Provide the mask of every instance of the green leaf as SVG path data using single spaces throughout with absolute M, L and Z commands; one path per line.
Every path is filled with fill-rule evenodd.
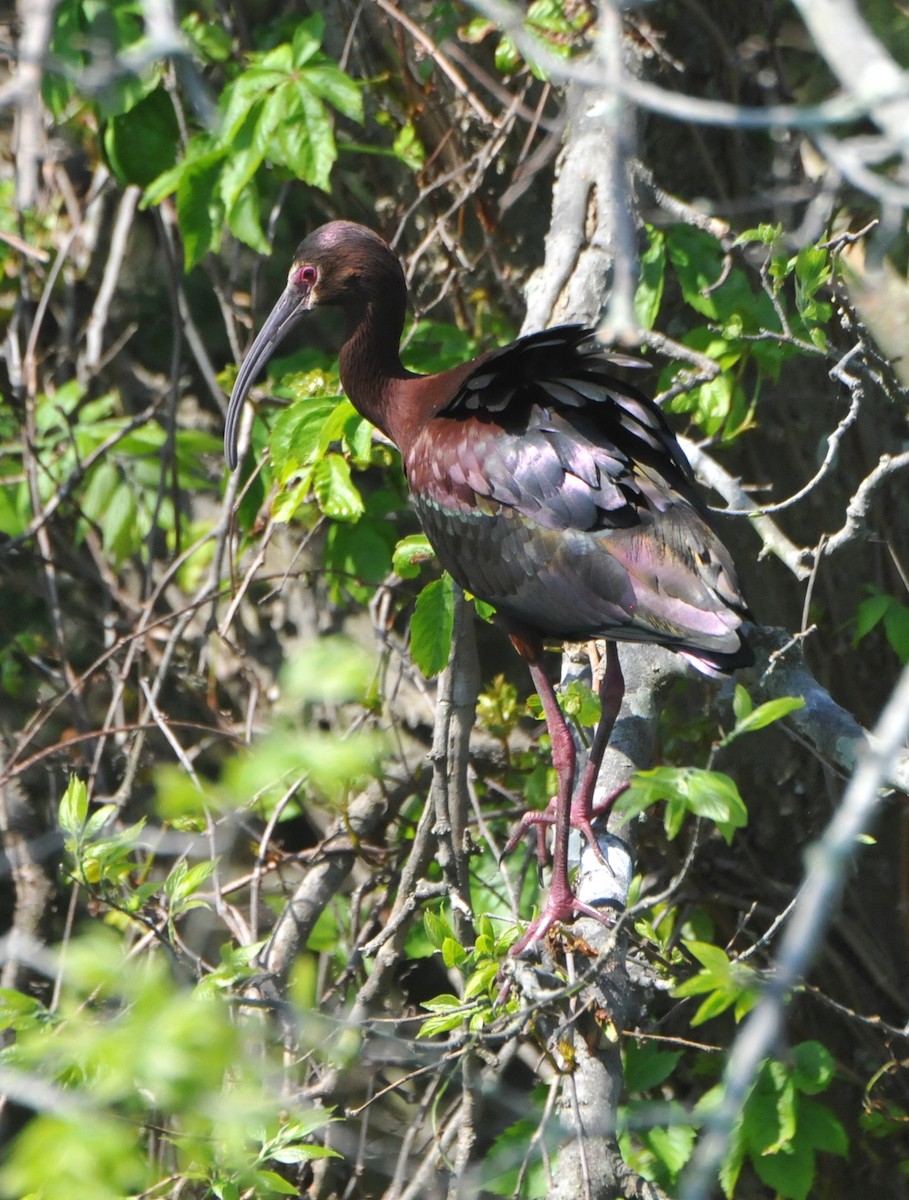
M 780 697 L 773 700 L 766 702 L 739 719 L 730 734 L 723 738 L 721 745 L 725 746 L 736 737 L 748 732 L 753 732 L 765 727 L 795 711 L 802 709 L 806 703 L 802 697 Z
M 451 651 L 454 611 L 452 580 L 447 575 L 427 585 L 418 596 L 410 625 L 412 657 L 419 670 L 429 679 L 437 674 L 447 665 Z
M 708 435 L 714 435 L 720 431 L 732 407 L 733 389 L 730 379 L 725 374 L 719 374 L 713 379 L 705 382 L 691 392 L 691 396 L 694 401 L 694 412 L 695 418 Z
M 126 559 L 138 544 L 139 540 L 136 526 L 137 506 L 136 497 L 132 487 L 126 483 L 121 483 L 112 493 L 106 510 L 101 519 L 101 528 L 103 547 L 118 565 Z
M 669 838 L 676 837 L 686 812 L 713 820 L 729 842 L 735 830 L 747 824 L 747 811 L 734 781 L 723 773 L 693 768 L 658 767 L 650 770 L 636 772 L 629 788 L 617 801 L 617 809 L 627 821 L 659 801 L 667 801 L 665 827 Z
M 435 1036 L 461 1027 L 466 1019 L 466 1014 L 463 1010 L 456 1013 L 451 1012 L 428 1018 L 422 1024 L 416 1035 L 418 1039 Z
M 171 909 L 174 913 L 183 911 L 186 901 L 211 877 L 220 860 L 216 859 L 203 861 L 190 868 L 184 860 L 177 861 L 165 881 L 164 890 Z
M 683 1051 L 662 1051 L 654 1041 L 639 1042 L 632 1038 L 626 1041 L 624 1051 L 624 1077 L 626 1091 L 632 1093 L 649 1091 L 662 1083 L 672 1074 L 683 1055 Z
M 329 453 L 315 465 L 312 478 L 312 487 L 320 508 L 328 516 L 336 520 L 355 521 L 362 515 L 365 509 L 361 494 L 352 481 L 350 467 L 347 461 L 339 454 Z
M 255 1171 L 256 1186 L 256 1196 L 266 1195 L 270 1192 L 280 1195 L 293 1196 L 299 1196 L 299 1188 L 295 1185 L 290 1183 L 275 1172 L 261 1169 Z M 276 1153 L 272 1157 L 277 1161 L 286 1161 Z
M 449 969 L 461 967 L 469 957 L 468 951 L 458 942 L 454 938 L 446 937 L 443 941 L 441 948 L 443 963 Z
M 430 942 L 435 948 L 440 950 L 445 940 L 449 939 L 453 940 L 453 929 L 443 913 L 436 913 L 428 909 L 424 911 L 423 918 L 424 929 Z
M 121 479 L 120 473 L 109 459 L 103 459 L 91 470 L 81 503 L 82 513 L 91 521 L 99 523 L 110 504 Z
M 733 705 L 733 711 L 737 721 L 746 717 L 751 713 L 753 706 L 751 698 L 744 686 L 740 684 L 736 684 L 734 692 Z
M 324 37 L 324 19 L 321 13 L 313 13 L 297 23 L 291 47 L 293 66 L 298 69 L 306 64 L 320 48 Z
M 786 1200 L 805 1200 L 809 1196 L 815 1175 L 815 1161 L 813 1152 L 806 1146 L 796 1141 L 781 1146 L 775 1153 L 759 1156 L 752 1156 L 752 1162 L 756 1173 L 762 1182 Z
M 58 823 L 63 832 L 75 838 L 80 836 L 86 821 L 88 810 L 88 793 L 86 784 L 77 776 L 73 775 L 61 801 L 58 812 Z
M 601 704 L 598 694 L 581 680 L 575 680 L 559 691 L 558 696 L 559 705 L 565 715 L 574 718 L 581 726 L 588 727 L 595 726 L 600 719 L 601 713 Z
M 825 1090 L 834 1076 L 834 1063 L 832 1055 L 822 1043 L 815 1041 L 809 1041 L 796 1045 L 792 1051 L 792 1057 L 794 1061 L 793 1082 L 802 1093 L 814 1094 Z
M 909 609 L 903 605 L 894 600 L 884 617 L 884 626 L 888 641 L 901 663 L 909 663 Z
M 186 168 L 180 174 L 177 190 L 177 211 L 180 230 L 184 246 L 184 265 L 187 273 L 200 262 L 207 252 L 216 248 L 220 243 L 220 231 L 215 214 L 223 211 L 222 205 L 214 199 L 224 152 L 216 151 L 186 164 Z
M 691 1125 L 677 1124 L 665 1128 L 657 1126 L 647 1131 L 644 1137 L 645 1142 L 674 1178 L 691 1158 L 697 1133 Z
M 307 396 L 283 411 L 276 420 L 270 437 L 270 446 L 275 468 L 282 480 L 301 466 L 313 463 L 325 447 L 325 432 L 341 402 L 337 396 Z
M 673 989 L 673 995 L 684 998 L 706 993 L 706 997 L 692 1019 L 691 1024 L 698 1025 L 734 1006 L 737 1021 L 755 1004 L 759 993 L 757 973 L 746 965 L 732 961 L 722 949 L 710 943 L 685 940 L 685 947 L 702 965 L 702 969 L 692 977 L 683 981 Z
M 666 265 L 666 250 L 665 235 L 660 231 L 647 226 L 649 245 L 640 260 L 640 275 L 634 299 L 634 309 L 635 317 L 641 329 L 646 330 L 652 329 L 656 321 L 663 295 Z
M 336 146 L 331 118 L 325 106 L 315 93 L 310 90 L 304 78 L 287 85 L 287 111 L 276 131 L 276 145 L 280 153 L 280 161 L 301 180 L 325 191 L 330 191 L 330 174 L 337 156 Z
M 847 1156 L 849 1142 L 846 1132 L 841 1122 L 827 1106 L 803 1095 L 798 1100 L 798 1136 L 814 1149 L 842 1156 Z
M 357 123 L 362 124 L 364 117 L 362 92 L 360 86 L 338 67 L 329 63 L 308 68 L 304 76 L 307 87 L 321 99 L 325 101 L 345 117 Z
M 287 75 L 285 70 L 263 68 L 259 66 L 251 66 L 224 89 L 219 105 L 223 113 L 217 135 L 218 146 L 229 152 L 243 126 L 249 124 L 252 110 L 265 99 L 269 93 L 286 81 Z
M 856 627 L 853 644 L 857 645 L 882 619 L 890 606 L 891 598 L 884 593 L 876 592 L 859 604 L 856 613 Z
M 442 994 L 432 999 L 422 1002 L 422 1007 L 432 1012 L 448 1012 L 453 1009 L 458 1009 L 462 1014 L 465 1007 L 463 1001 L 458 997 L 451 994 Z
M 816 246 L 805 246 L 798 253 L 795 260 L 795 275 L 797 283 L 796 295 L 799 308 L 803 307 L 805 301 L 813 297 L 820 288 L 829 281 L 831 273 L 829 250 Z
M 352 594 L 367 599 L 360 586 L 370 587 L 379 584 L 391 569 L 391 555 L 395 538 L 395 529 L 387 520 L 383 521 L 362 518 L 355 524 L 336 522 L 331 525 L 326 536 L 324 563 L 327 571 L 335 577 L 335 586 L 341 585 Z
M 127 112 L 112 118 L 104 132 L 104 148 L 113 172 L 122 185 L 133 184 L 146 187 L 175 164 L 180 137 L 180 132 L 172 101 L 164 88 L 157 88 Z
M 48 1022 L 50 1015 L 44 1005 L 37 999 L 10 988 L 0 988 L 0 1031 L 8 1029 L 23 1033 L 33 1029 L 38 1029 Z
M 764 1062 L 745 1108 L 743 1132 L 752 1156 L 764 1156 L 776 1154 L 783 1148 L 791 1144 L 796 1132 L 797 1120 L 796 1110 L 798 1094 L 787 1066 L 779 1061 L 770 1059 Z
M 392 149 L 394 154 L 407 166 L 414 171 L 419 171 L 423 168 L 426 158 L 426 152 L 425 147 L 414 125 L 408 121 L 401 127 L 394 140 Z
M 469 1001 L 487 993 L 498 977 L 499 965 L 495 960 L 483 963 L 471 976 L 466 983 L 464 991 L 464 1000 Z
M 403 578 L 413 578 L 419 574 L 419 564 L 435 557 L 435 552 L 425 535 L 421 533 L 407 536 L 399 541 L 395 548 L 392 561 L 394 570 Z
M 82 833 L 83 838 L 87 841 L 95 838 L 111 818 L 119 810 L 115 804 L 107 804 L 97 809 L 85 823 Z
M 500 40 L 496 48 L 494 58 L 497 69 L 503 74 L 511 74 L 520 68 L 522 61 L 521 55 L 513 39 L 506 34 Z
M 228 30 L 221 25 L 204 17 L 201 13 L 191 12 L 181 21 L 181 28 L 199 52 L 201 56 L 215 62 L 224 62 L 230 57 L 232 50 L 232 41 Z

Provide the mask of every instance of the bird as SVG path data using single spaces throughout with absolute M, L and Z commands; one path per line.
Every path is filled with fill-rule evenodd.
M 250 387 L 276 348 L 309 311 L 325 307 L 340 308 L 346 324 L 338 361 L 342 387 L 355 409 L 381 431 L 399 450 L 413 506 L 440 564 L 464 590 L 495 607 L 495 619 L 527 663 L 548 726 L 558 791 L 546 809 L 527 812 L 504 849 L 511 850 L 529 826 L 537 826 L 539 853 L 544 826 L 554 825 L 551 883 L 542 909 L 509 952 L 515 956 L 579 913 L 604 919 L 600 911 L 575 897 L 569 876 L 568 849 L 571 828 L 578 828 L 600 855 L 592 827 L 594 785 L 625 692 L 617 641 L 656 643 L 684 655 L 705 674 L 723 676 L 754 661 L 744 628 L 751 618 L 731 556 L 717 535 L 682 449 L 658 405 L 624 378 L 640 362 L 601 347 L 592 328 L 572 323 L 534 332 L 435 375 L 418 375 L 403 366 L 399 355 L 409 292 L 398 256 L 378 234 L 358 223 L 336 219 L 310 232 L 294 253 L 286 285 L 241 364 L 228 406 L 224 447 L 229 468 L 238 467 L 238 424 Z M 606 667 L 599 687 L 601 714 L 583 770 L 543 660 L 546 644 L 606 639 Z

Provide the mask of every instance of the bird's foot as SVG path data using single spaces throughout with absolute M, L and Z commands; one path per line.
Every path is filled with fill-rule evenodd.
M 608 864 L 591 823 L 608 815 L 618 798 L 631 786 L 627 781 L 594 806 L 589 796 L 577 796 L 570 807 L 569 826 L 578 830 L 587 840 L 599 861 L 604 865 Z M 544 810 L 531 810 L 524 813 L 502 851 L 501 858 L 513 851 L 530 828 L 536 828 L 537 844 L 537 857 L 542 866 L 548 865 L 549 855 L 545 838 L 545 828 L 556 824 L 557 798 L 553 797 Z
M 543 909 L 539 916 L 532 921 L 524 933 L 510 949 L 508 953 L 508 959 L 515 959 L 521 956 L 528 947 L 543 940 L 553 926 L 561 923 L 570 924 L 576 916 L 583 915 L 597 920 L 607 927 L 612 925 L 613 919 L 611 914 L 579 900 L 566 885 L 561 888 L 554 886 L 550 891 Z M 506 979 L 496 999 L 496 1004 L 501 1004 L 506 1000 L 511 990 L 512 980 Z

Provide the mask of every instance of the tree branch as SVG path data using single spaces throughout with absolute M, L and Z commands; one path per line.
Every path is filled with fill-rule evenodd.
M 893 776 L 900 758 L 906 759 L 904 744 L 909 727 L 909 666 L 902 673 L 837 810 L 809 858 L 809 867 L 794 907 L 773 970 L 760 1001 L 746 1019 L 732 1049 L 724 1076 L 725 1090 L 721 1107 L 708 1119 L 706 1136 L 700 1141 L 683 1182 L 680 1200 L 704 1200 L 712 1191 L 715 1174 L 726 1153 L 733 1127 L 764 1058 L 771 1053 L 782 1028 L 788 995 L 805 974 L 821 946 L 823 935 L 833 918 L 842 890 L 846 871 L 855 853 L 859 836 L 866 831 L 882 800 L 881 787 Z

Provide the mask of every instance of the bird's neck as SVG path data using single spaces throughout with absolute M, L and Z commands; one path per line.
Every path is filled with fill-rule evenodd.
M 340 379 L 345 392 L 356 409 L 375 425 L 405 453 L 412 436 L 411 428 L 417 415 L 412 404 L 408 403 L 407 381 L 420 379 L 401 364 L 400 345 L 404 321 L 404 309 L 392 299 L 386 304 L 371 299 L 361 309 L 347 311 L 347 335 L 339 356 Z

